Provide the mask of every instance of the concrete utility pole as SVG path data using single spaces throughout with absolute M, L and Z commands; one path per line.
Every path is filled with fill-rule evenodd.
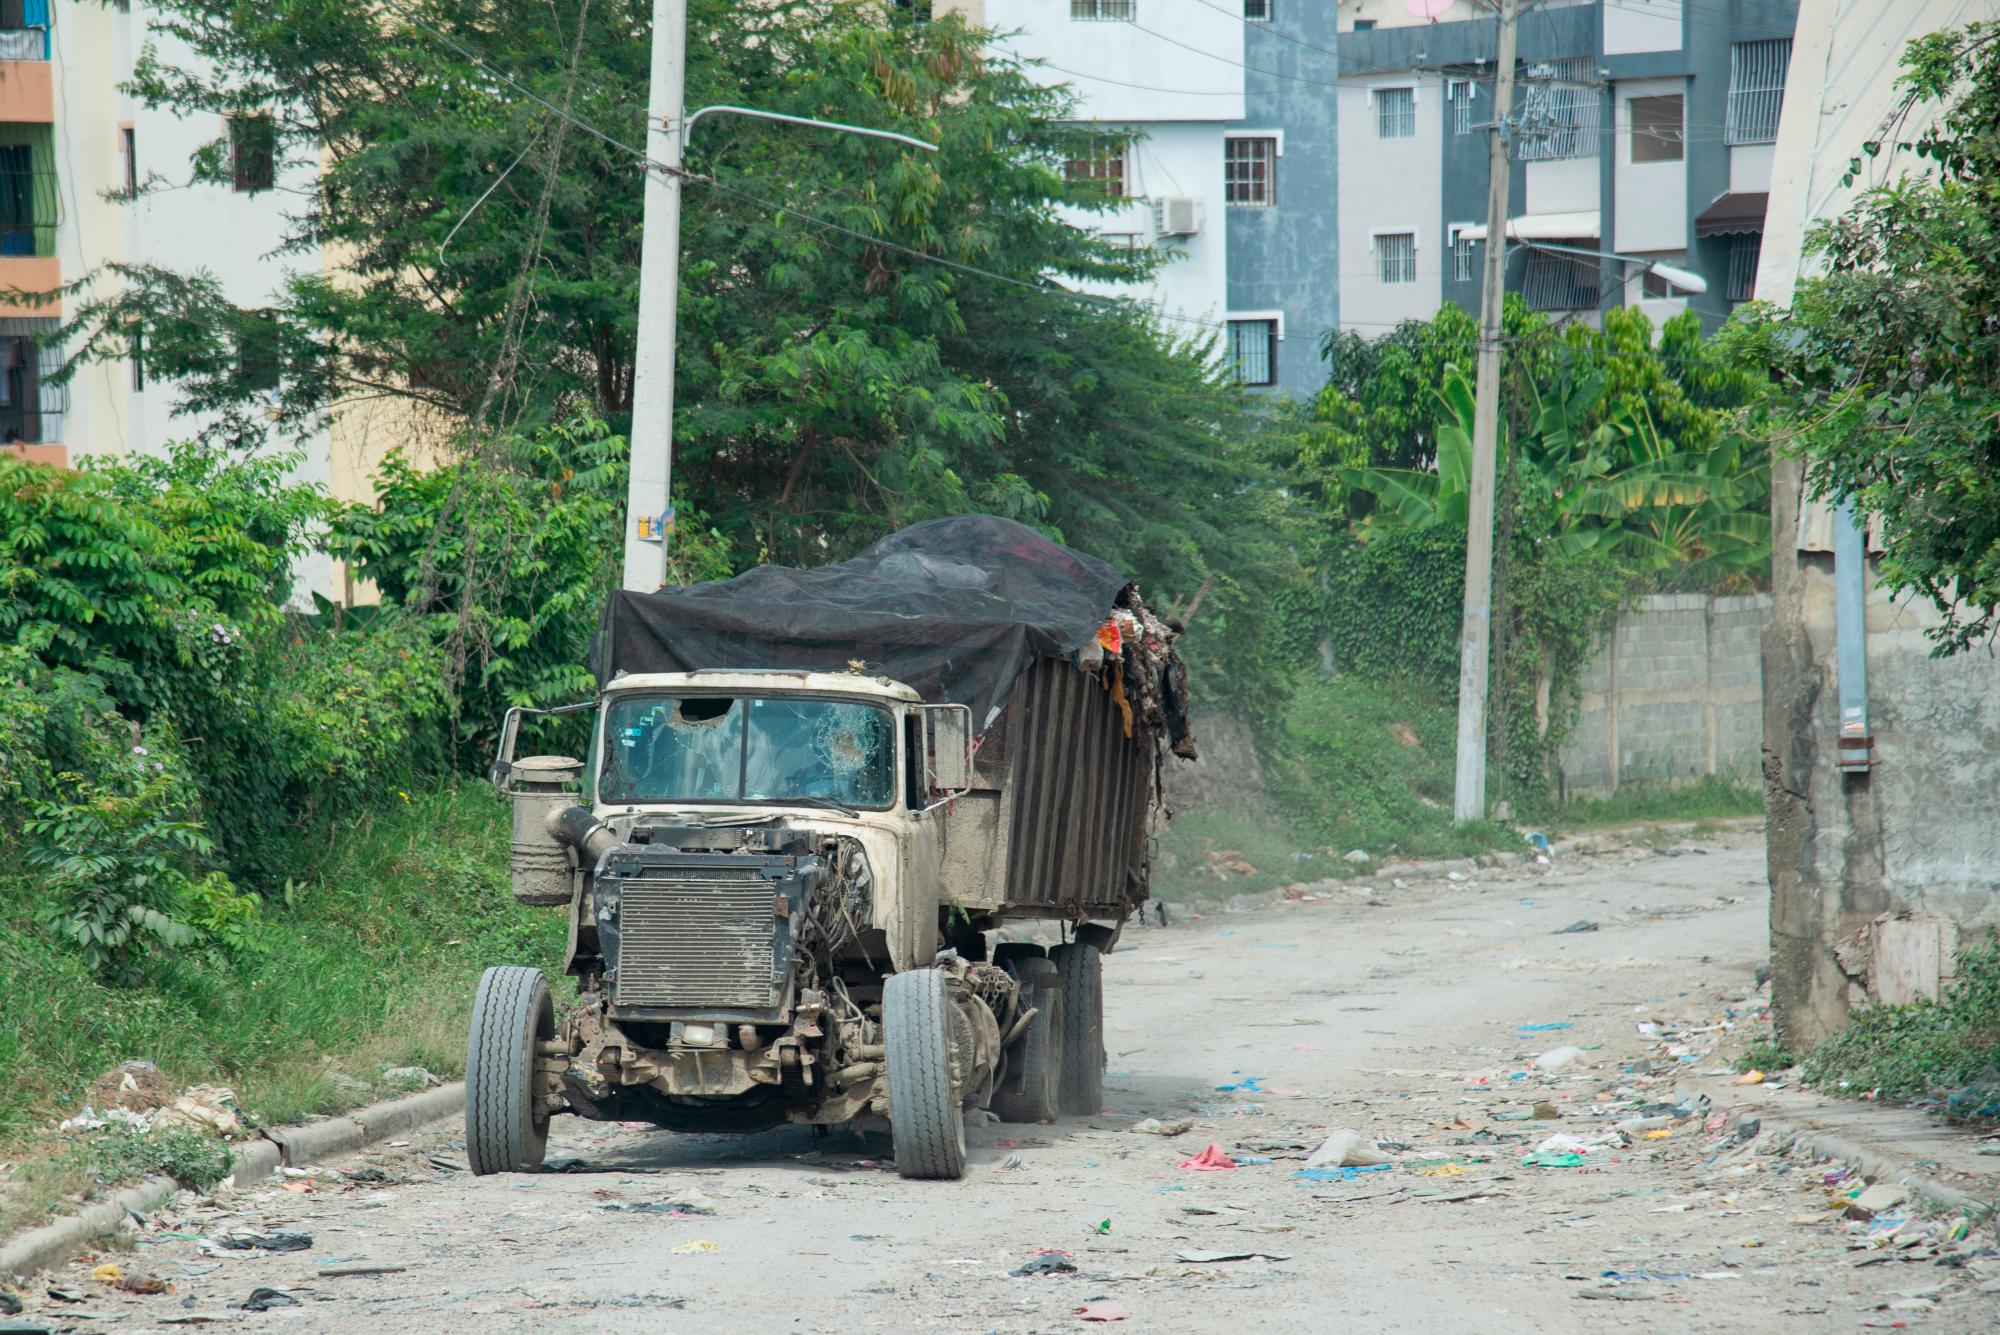
M 671 530 L 671 470 L 678 285 L 686 27 L 686 0 L 654 0 L 646 150 L 651 164 L 645 169 L 640 293 L 635 353 L 627 516 L 623 569 L 624 589 L 650 593 L 664 584 L 668 541 Z
M 1499 0 L 1493 131 L 1489 149 L 1489 192 L 1474 426 L 1468 500 L 1468 527 L 1461 643 L 1454 819 L 1461 822 L 1483 819 L 1486 813 L 1487 705 L 1491 635 L 1491 586 L 1496 462 L 1500 388 L 1507 214 L 1510 188 L 1510 148 L 1506 124 L 1512 110 L 1516 53 L 1518 0 Z

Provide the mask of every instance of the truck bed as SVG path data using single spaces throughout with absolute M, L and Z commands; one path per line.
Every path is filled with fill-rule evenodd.
M 946 812 L 943 898 L 946 903 L 1009 917 L 1121 918 L 1149 896 L 1148 828 L 1153 802 L 1156 747 L 1134 710 L 1129 737 L 1125 712 L 1100 674 L 1080 671 L 1064 661 L 1043 658 L 1026 674 L 975 754 L 974 787 Z

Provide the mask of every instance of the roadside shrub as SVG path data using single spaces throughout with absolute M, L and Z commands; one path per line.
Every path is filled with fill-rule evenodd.
M 1959 950 L 1955 980 L 1938 1001 L 1922 1000 L 1902 1006 L 1873 1006 L 1855 1012 L 1847 1028 L 1823 1041 L 1803 1058 L 1807 1081 L 1827 1092 L 1856 1097 L 1871 1094 L 1887 1099 L 1947 1098 L 1948 1113 L 1963 1108 L 1981 1120 L 2000 1120 L 2000 1110 L 1983 1112 L 1987 1101 L 1976 1098 L 1948 1102 L 1952 1093 L 2000 1080 L 2000 932 L 1993 931 Z
M 91 1177 L 100 1184 L 110 1186 L 153 1175 L 164 1175 L 189 1188 L 202 1192 L 217 1185 L 232 1171 L 234 1155 L 230 1146 L 187 1126 L 172 1126 L 144 1132 L 134 1128 L 113 1126 L 95 1134 L 77 1146 L 75 1154 Z

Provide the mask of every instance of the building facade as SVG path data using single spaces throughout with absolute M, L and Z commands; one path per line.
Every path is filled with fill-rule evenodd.
M 1753 293 L 1773 151 L 1797 9 L 1792 0 L 1543 0 L 1520 16 L 1509 207 L 1508 288 L 1551 315 L 1595 321 L 1612 305 L 1640 306 L 1657 322 L 1691 308 L 1712 328 Z M 1339 219 L 1342 327 L 1370 336 L 1404 319 L 1427 318 L 1446 300 L 1477 311 L 1489 181 L 1488 159 L 1498 27 L 1490 7 L 1467 0 L 1345 0 L 1340 5 Z M 1646 274 L 1647 261 L 1694 271 L 1707 282 L 1704 294 L 1683 293 Z M 1617 252 L 1633 262 L 1591 258 L 1576 251 Z
M 207 272 L 247 312 L 272 304 L 293 267 L 319 265 L 316 256 L 273 257 L 286 235 L 286 200 L 314 188 L 315 167 L 277 161 L 265 123 L 194 120 L 140 105 L 121 89 L 149 41 L 163 59 L 185 65 L 192 54 L 152 28 L 146 0 L 116 6 L 89 0 L 20 0 L 0 6 L 0 369 L 0 441 L 14 453 L 65 466 L 92 456 L 161 452 L 169 442 L 200 437 L 206 423 L 176 412 L 173 388 L 147 380 L 143 347 L 123 361 L 84 363 L 66 381 L 54 378 L 67 356 L 57 336 L 77 297 L 39 298 L 89 279 L 108 282 L 110 264 L 154 264 L 183 273 Z M 221 137 L 230 143 L 233 177 L 229 184 L 187 184 L 190 158 L 200 146 Z M 325 430 L 303 441 L 297 477 L 323 486 L 337 483 Z M 278 363 L 257 345 L 255 320 L 245 321 L 244 375 L 276 379 Z M 323 556 L 306 558 L 299 571 L 301 589 L 336 594 L 333 569 Z M 126 203 L 114 196 L 149 182 L 169 185 Z

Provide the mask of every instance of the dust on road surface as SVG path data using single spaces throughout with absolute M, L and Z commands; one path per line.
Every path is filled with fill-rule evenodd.
M 1739 835 L 1670 857 L 1646 851 L 1400 890 L 1335 893 L 1325 900 L 1129 931 L 1107 963 L 1108 1111 L 1092 1119 L 972 1129 L 969 1174 L 962 1183 L 903 1182 L 889 1168 L 887 1137 L 788 1129 L 745 1138 L 697 1137 L 558 1118 L 549 1153 L 583 1160 L 582 1171 L 478 1178 L 432 1164 L 463 1162 L 456 1126 L 344 1163 L 406 1181 L 371 1187 L 316 1169 L 308 1193 L 265 1188 L 154 1223 L 155 1230 L 213 1237 L 233 1227 L 309 1232 L 313 1245 L 293 1254 L 205 1256 L 193 1237 L 158 1237 L 126 1261 L 176 1281 L 173 1296 L 132 1298 L 84 1283 L 90 1305 L 129 1331 L 206 1313 L 242 1327 L 334 1332 L 661 1331 L 1373 1331 L 1828 1330 L 1904 1324 L 1938 1332 L 2000 1329 L 2000 1288 L 1990 1253 L 1958 1266 L 1852 1250 L 1864 1228 L 1828 1209 L 1822 1169 L 1700 1115 L 1671 1123 L 1667 1136 L 1587 1149 L 1582 1167 L 1523 1167 L 1522 1159 L 1549 1135 L 1601 1136 L 1639 1104 L 1671 1102 L 1678 1069 L 1649 1080 L 1632 1063 L 1675 1059 L 1644 1023 L 1702 1023 L 1748 1005 L 1768 940 L 1761 841 Z M 1295 1179 L 1305 1152 L 1338 1127 L 1408 1146 L 1409 1163 L 1332 1182 Z M 1176 1167 L 1209 1144 L 1273 1161 L 1206 1173 Z M 287 1291 L 301 1303 L 257 1314 L 229 1310 L 260 1285 Z M 1043 1249 L 1065 1252 L 1076 1273 L 1013 1277 Z M 1586 1048 L 1582 1065 L 1544 1074 L 1531 1059 L 1562 1044 Z M 1194 1119 L 1194 1129 L 1170 1140 L 1131 1132 L 1141 1118 Z M 1092 1303 L 1129 1314 L 1115 1325 L 1086 1324 L 1074 1313 Z M 321 1276 L 326 1265 L 400 1265 L 396 1273 Z M 669 1208 L 693 1189 L 712 1215 Z M 1518 1119 L 1549 1102 L 1560 1120 Z M 1560 934 L 1579 919 L 1600 930 Z

